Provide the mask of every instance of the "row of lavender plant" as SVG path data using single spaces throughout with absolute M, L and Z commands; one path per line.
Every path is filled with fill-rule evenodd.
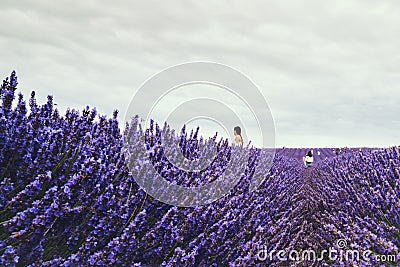
M 311 175 L 316 192 L 320 192 L 323 209 L 320 213 L 321 217 L 321 235 L 325 235 L 325 240 L 336 239 L 346 239 L 348 247 L 361 251 L 369 250 L 373 252 L 373 262 L 365 261 L 360 263 L 366 266 L 375 266 L 379 264 L 385 264 L 378 261 L 377 255 L 394 255 L 399 262 L 400 260 L 400 156 L 399 147 L 395 146 L 390 148 L 349 153 L 344 154 L 327 162 L 323 162 Z M 396 262 L 391 261 L 386 264 L 396 265 Z
M 188 213 L 195 218 L 200 211 L 188 209 L 180 210 L 154 200 L 137 187 L 132 176 L 144 173 L 132 173 L 127 170 L 121 150 L 122 140 L 116 119 L 116 111 L 112 119 L 106 119 L 103 115 L 96 121 L 96 111 L 87 108 L 80 114 L 74 110 L 68 110 L 65 116 L 60 116 L 53 106 L 52 97 L 48 96 L 48 102 L 41 106 L 37 106 L 34 93 L 29 100 L 30 112 L 28 112 L 23 96 L 19 93 L 17 107 L 12 107 L 17 84 L 17 77 L 13 71 L 10 80 L 6 79 L 1 87 L 2 104 L 1 109 L 1 192 L 1 238 L 0 249 L 3 253 L 2 260 L 4 264 L 32 265 L 58 265 L 81 264 L 85 262 L 110 264 L 139 261 L 149 265 L 165 262 L 174 257 L 174 253 L 178 246 L 196 237 L 209 226 L 218 225 L 219 214 L 216 210 L 230 207 L 225 203 L 215 203 L 209 212 L 209 216 L 189 224 L 197 229 L 182 230 Z M 216 143 L 223 156 L 211 167 L 222 172 L 231 149 L 225 139 Z M 195 143 L 197 131 L 189 136 L 183 130 L 180 136 L 182 150 L 188 154 L 196 151 Z M 148 148 L 155 146 L 159 128 L 151 126 L 146 132 Z M 204 178 L 210 177 L 212 169 L 200 175 L 193 175 L 186 183 L 204 183 Z M 167 165 L 166 159 L 161 159 L 159 150 L 155 149 L 152 158 L 162 166 Z M 168 180 L 177 177 L 175 170 L 167 170 L 164 175 Z M 152 257 L 144 257 L 146 248 L 155 242 L 159 245 L 148 251 Z M 253 149 L 249 162 L 254 164 L 257 151 Z M 161 234 L 170 239 L 155 238 Z M 160 257 L 154 257 L 154 248 Z M 120 252 L 107 251 L 111 248 Z M 128 242 L 126 238 L 136 240 Z M 115 247 L 115 241 L 121 246 Z M 173 239 L 178 233 L 180 237 Z M 172 225 L 174 229 L 167 229 Z M 178 216 L 179 220 L 172 216 Z

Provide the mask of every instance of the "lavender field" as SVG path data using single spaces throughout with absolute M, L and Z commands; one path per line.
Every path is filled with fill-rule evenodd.
M 0 115 L 0 266 L 398 266 L 400 259 L 400 147 L 380 148 L 349 148 L 336 155 L 335 148 L 312 148 L 315 154 L 315 165 L 306 169 L 301 159 L 309 148 L 278 148 L 271 169 L 255 169 L 260 156 L 260 149 L 249 147 L 250 156 L 238 184 L 224 197 L 208 205 L 186 208 L 169 205 L 154 199 L 138 186 L 134 177 L 148 173 L 146 168 L 128 169 L 122 149 L 123 133 L 117 121 L 117 110 L 111 118 L 98 114 L 95 108 L 86 108 L 80 111 L 71 108 L 63 115 L 54 107 L 52 96 L 43 104 L 36 103 L 34 91 L 30 96 L 16 95 L 17 78 L 15 72 L 3 82 L 0 91 L 1 98 Z M 217 158 L 205 172 L 183 173 L 170 164 L 163 154 L 160 144 L 159 133 L 167 128 L 153 123 L 149 129 L 143 129 L 135 117 L 132 122 L 133 134 L 145 136 L 145 146 L 151 153 L 152 163 L 166 180 L 187 186 L 195 186 L 210 182 L 223 171 L 231 156 L 232 146 L 229 141 L 211 137 L 217 148 Z M 259 250 L 323 250 L 337 246 L 337 240 L 346 240 L 346 247 L 361 251 L 371 250 L 370 260 L 333 261 L 325 255 L 318 261 L 282 261 L 275 256 L 262 258 Z M 195 158 L 198 152 L 198 144 L 205 141 L 196 131 L 183 129 L 177 137 L 183 153 L 187 158 Z M 266 179 L 257 190 L 249 192 L 249 184 L 256 172 L 262 172 Z M 381 255 L 394 255 L 394 260 L 382 261 Z

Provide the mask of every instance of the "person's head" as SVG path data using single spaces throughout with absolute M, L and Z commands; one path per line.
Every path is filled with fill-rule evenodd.
M 313 156 L 312 151 L 313 150 L 309 150 L 307 154 L 307 156 L 312 157 Z
M 235 126 L 237 127 L 234 127 L 234 133 L 235 137 L 236 135 L 240 135 L 241 137 L 241 128 L 239 126 Z

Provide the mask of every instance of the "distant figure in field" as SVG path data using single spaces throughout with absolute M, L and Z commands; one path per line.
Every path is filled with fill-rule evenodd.
M 243 145 L 243 139 L 241 135 L 241 128 L 239 126 L 235 126 L 237 127 L 234 127 L 235 143 L 237 145 Z
M 321 154 L 320 150 L 318 150 L 317 153 L 318 156 L 322 155 Z
M 303 157 L 303 161 L 306 167 L 309 168 L 307 167 L 312 167 L 312 164 L 314 160 L 312 150 L 309 150 L 307 154 Z

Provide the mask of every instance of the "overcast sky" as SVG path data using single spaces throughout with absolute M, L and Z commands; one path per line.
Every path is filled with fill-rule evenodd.
M 111 116 L 114 109 L 119 109 L 121 122 L 135 92 L 149 77 L 170 66 L 191 61 L 210 61 L 225 64 L 243 72 L 259 87 L 269 104 L 275 121 L 277 146 L 302 147 L 349 146 L 380 146 L 399 145 L 400 117 L 400 1 L 388 1 L 281 1 L 212 1 L 64 1 L 2 1 L 0 20 L 0 75 L 6 78 L 14 68 L 19 76 L 20 88 L 27 98 L 31 90 L 36 90 L 40 102 L 44 102 L 48 94 L 52 94 L 61 112 L 70 107 L 82 110 L 86 105 L 95 106 L 103 114 Z M 173 101 L 166 101 L 160 110 L 174 110 Z M 205 123 L 203 135 L 210 132 L 210 125 Z M 186 94 L 183 92 L 172 97 L 178 100 Z M 247 136 L 257 135 L 249 128 Z M 215 92 L 213 97 L 223 96 Z

